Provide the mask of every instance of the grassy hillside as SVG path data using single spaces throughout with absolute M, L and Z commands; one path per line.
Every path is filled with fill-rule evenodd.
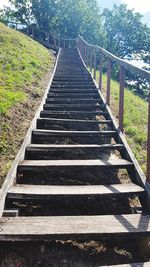
M 0 168 L 1 178 L 4 177 L 11 163 L 11 161 L 14 157 L 27 129 L 41 98 L 42 95 L 49 77 L 45 77 L 52 67 L 53 67 L 54 59 L 51 53 L 41 45 L 17 31 L 10 29 L 1 23 L 0 24 L 0 150 L 1 170 Z
M 127 140 L 132 150 L 144 171 L 146 170 L 146 155 L 147 133 L 148 111 L 148 103 L 139 97 L 135 95 L 127 88 L 125 90 L 125 100 L 124 127 Z M 118 113 L 119 93 L 119 84 L 117 81 L 111 80 L 111 109 L 115 117 L 118 119 Z M 103 81 L 102 90 L 104 96 L 106 96 L 106 91 L 107 77 L 104 73 L 103 77 Z M 98 72 L 97 74 L 97 79 L 98 77 Z

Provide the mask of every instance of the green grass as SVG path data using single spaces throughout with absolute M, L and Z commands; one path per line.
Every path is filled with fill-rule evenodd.
M 124 128 L 126 137 L 129 144 L 134 154 L 142 168 L 145 173 L 146 170 L 146 156 L 147 138 L 147 134 L 148 112 L 148 103 L 136 95 L 131 92 L 128 88 L 125 88 L 125 93 L 124 120 Z M 112 112 L 117 119 L 118 119 L 118 114 L 119 92 L 119 84 L 117 81 L 111 80 L 111 105 L 110 105 Z M 102 92 L 105 98 L 106 92 L 107 76 L 103 73 L 103 77 Z M 98 78 L 98 72 L 97 74 L 97 80 Z
M 13 159 L 15 156 L 24 138 L 25 133 L 29 126 L 30 121 L 33 117 L 37 107 L 38 107 L 40 100 L 46 86 L 48 77 L 46 75 L 49 70 L 53 68 L 54 58 L 48 50 L 38 43 L 21 33 L 11 29 L 0 23 L 0 159 L 1 163 L 0 168 L 0 185 L 5 177 Z
M 24 101 L 28 95 L 28 87 L 30 87 L 37 84 L 37 81 L 41 79 L 41 78 L 48 68 L 50 66 L 51 56 L 47 49 L 43 48 L 41 45 L 22 34 L 11 29 L 0 23 L 0 76 L 0 113 L 6 114 L 9 109 L 14 105 L 19 102 Z

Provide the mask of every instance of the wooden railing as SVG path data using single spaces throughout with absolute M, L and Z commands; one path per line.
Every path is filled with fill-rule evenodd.
M 59 34 L 51 32 L 46 32 L 39 29 L 35 27 L 29 27 L 26 29 L 26 33 L 30 36 L 36 40 L 37 40 L 46 46 L 52 48 L 56 50 L 59 50 L 59 48 L 71 48 L 76 46 L 76 39 L 68 38 L 62 38 Z
M 120 69 L 120 76 L 119 81 L 120 85 L 119 100 L 119 127 L 122 132 L 123 132 L 124 123 L 124 104 L 125 72 L 127 71 L 131 72 L 133 74 L 137 75 L 145 80 L 146 85 L 147 84 L 149 91 L 150 91 L 150 72 L 143 69 L 137 67 L 129 63 L 122 59 L 121 59 L 110 53 L 104 49 L 98 46 L 90 44 L 83 39 L 83 38 L 79 36 L 77 40 L 77 46 L 80 53 L 84 62 L 88 68 L 89 66 L 91 73 L 93 69 L 93 78 L 96 79 L 97 65 L 99 66 L 99 81 L 98 85 L 100 91 L 102 88 L 102 76 L 104 60 L 107 61 L 107 85 L 106 98 L 106 102 L 109 107 L 110 103 L 110 84 L 111 78 L 112 64 L 114 63 L 118 65 Z M 149 94 L 148 101 L 149 105 L 148 118 L 148 123 L 147 144 L 147 182 L 149 182 L 150 184 L 150 93 Z
M 33 38 L 37 40 L 46 46 L 54 49 L 59 51 L 59 48 L 77 48 L 86 66 L 89 67 L 94 79 L 96 79 L 97 65 L 99 69 L 99 79 L 98 86 L 100 91 L 102 88 L 102 77 L 104 62 L 104 60 L 107 61 L 107 83 L 106 102 L 108 106 L 110 105 L 111 89 L 110 91 L 111 84 L 111 80 L 112 64 L 114 63 L 118 65 L 120 70 L 120 76 L 119 81 L 120 85 L 119 100 L 119 128 L 123 133 L 124 123 L 124 97 L 125 79 L 125 75 L 126 71 L 130 72 L 144 79 L 150 93 L 150 72 L 143 69 L 137 67 L 129 63 L 124 60 L 119 58 L 100 47 L 86 42 L 80 35 L 77 39 L 63 38 L 58 34 L 51 32 L 46 32 L 39 29 L 35 27 L 26 27 L 26 33 Z M 149 92 L 148 102 L 149 106 L 148 111 L 148 121 L 147 142 L 147 181 L 150 185 L 150 94 Z

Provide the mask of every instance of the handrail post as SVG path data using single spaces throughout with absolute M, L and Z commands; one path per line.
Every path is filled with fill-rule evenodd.
M 107 105 L 110 105 L 110 88 L 111 74 L 111 65 L 112 63 L 110 58 L 108 61 L 107 76 L 107 92 L 106 101 Z
M 96 60 L 97 56 L 97 52 L 95 48 L 94 53 L 94 78 L 96 81 L 96 62 L 97 64 Z
M 150 90 L 149 92 L 149 98 L 148 113 L 148 131 L 147 146 L 147 182 L 150 183 Z M 150 89 L 150 83 L 149 85 L 149 91 Z
M 56 49 L 56 36 L 54 34 L 54 46 Z
M 85 64 L 86 57 L 85 44 L 83 44 L 83 58 Z
M 90 47 L 88 45 L 88 61 L 87 64 L 89 68 L 90 66 Z
M 90 49 L 90 72 L 92 72 L 92 46 Z
M 103 56 L 104 55 L 100 54 L 100 62 L 99 75 L 99 89 L 102 90 L 102 77 L 103 63 Z
M 85 44 L 85 64 L 87 67 L 87 46 Z
M 125 68 L 122 66 L 120 66 L 120 89 L 119 104 L 119 127 L 123 133 L 123 127 L 124 111 L 124 86 L 125 72 Z
M 60 49 L 60 35 L 58 38 L 58 45 Z
M 63 41 L 63 46 L 65 49 L 66 44 L 65 43 L 65 38 Z

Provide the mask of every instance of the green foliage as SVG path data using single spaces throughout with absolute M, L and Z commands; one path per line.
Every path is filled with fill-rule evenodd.
M 13 17 L 23 23 L 35 22 L 39 28 L 45 31 L 58 32 L 61 36 L 76 37 L 80 34 L 88 41 L 104 47 L 109 51 L 122 58 L 126 57 L 131 58 L 136 54 L 145 55 L 144 60 L 146 61 L 149 54 L 150 32 L 149 28 L 141 22 L 142 15 L 131 10 L 129 10 L 125 4 L 118 5 L 114 5 L 112 10 L 106 8 L 101 14 L 97 0 L 41 0 L 8 0 L 12 3 L 11 8 L 7 8 L 3 13 L 5 18 Z
M 10 5 L 12 6 L 4 8 L 3 11 L 1 9 L 0 16 L 2 22 L 7 21 L 12 21 L 19 22 L 23 24 L 29 24 L 32 19 L 31 8 L 31 4 L 30 0 L 10 0 L 8 1 L 12 4 Z
M 38 84 L 38 80 L 42 77 L 50 65 L 51 59 L 49 52 L 39 44 L 22 34 L 13 30 L 8 28 L 1 23 L 0 24 L 0 49 L 1 53 L 0 62 L 0 113 L 6 113 L 11 107 L 17 103 L 25 100 L 28 95 L 28 89 L 34 84 Z
M 38 26 L 42 29 L 46 31 L 48 30 L 56 32 L 64 36 L 76 37 L 81 34 L 90 41 L 95 41 L 98 36 L 99 39 L 99 35 L 101 31 L 101 18 L 100 11 L 98 6 L 97 1 L 85 0 L 56 0 L 58 1 L 50 0 L 42 0 L 44 1 L 36 0 L 32 0 L 32 12 L 37 22 Z
M 142 24 L 141 20 L 142 16 L 140 13 L 134 13 L 133 10 L 129 10 L 127 9 L 127 5 L 123 4 L 122 4 L 118 6 L 114 5 L 112 10 L 106 9 L 105 8 L 103 12 L 104 26 L 104 30 L 106 34 L 106 46 L 105 48 L 109 51 L 122 58 L 126 57 L 131 58 L 136 54 L 142 53 L 145 51 L 149 51 L 150 35 L 150 30 L 146 25 Z
M 29 22 L 35 22 L 39 28 L 45 31 L 56 32 L 63 36 L 72 37 L 76 37 L 81 34 L 89 41 L 98 43 L 101 39 L 101 45 L 103 45 L 103 38 L 98 38 L 103 35 L 101 16 L 99 6 L 96 0 L 60 0 L 24 0 L 9 0 L 11 3 L 11 8 L 6 8 L 3 12 L 3 17 L 8 18 L 7 20 L 19 21 L 23 23 L 29 24 Z

